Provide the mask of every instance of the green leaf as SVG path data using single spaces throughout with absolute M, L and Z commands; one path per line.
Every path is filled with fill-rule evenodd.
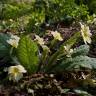
M 9 56 L 9 52 L 11 47 L 7 42 L 7 41 L 10 37 L 10 35 L 8 34 L 0 33 L 0 58 L 2 58 L 8 56 Z
M 76 32 L 72 37 L 71 35 L 71 39 L 70 37 L 67 41 L 64 42 L 63 46 L 70 45 L 70 48 L 72 46 L 77 42 L 78 38 L 80 38 L 81 35 L 80 32 Z
M 83 55 L 88 55 L 89 50 L 89 46 L 87 45 L 81 45 L 81 46 L 75 49 L 74 50 L 72 56 L 73 57 L 81 55 L 85 56 Z
M 96 69 L 96 59 L 94 58 L 88 57 L 87 55 L 89 51 L 89 46 L 87 45 L 80 45 L 82 46 L 78 47 L 75 49 L 74 50 L 72 54 L 72 57 L 68 58 L 64 57 L 63 58 L 62 60 L 58 62 L 59 63 L 55 65 L 54 68 L 53 67 L 51 71 L 54 71 L 57 72 L 55 71 L 59 72 L 57 71 L 61 72 L 65 70 L 70 70 L 71 71 L 76 70 L 80 70 L 82 68 L 92 69 Z
M 61 91 L 62 93 L 66 93 L 70 91 L 70 89 L 62 89 Z
M 17 49 L 17 56 L 21 64 L 26 68 L 29 73 L 32 73 L 37 71 L 38 61 L 39 61 L 38 54 L 38 48 L 35 42 L 32 41 L 29 37 L 25 36 L 21 37 L 18 48 Z
M 56 52 L 51 56 L 50 57 L 48 61 L 48 63 L 46 69 L 45 69 L 47 72 L 51 70 L 51 69 L 54 70 L 54 66 L 57 66 L 56 62 L 58 58 L 59 60 L 60 56 L 63 56 L 61 54 L 63 53 L 64 47 L 65 46 L 67 45 L 71 47 L 70 48 L 75 44 L 77 40 L 80 36 L 80 32 L 78 32 L 74 34 L 71 38 L 64 42 Z M 58 65 L 59 67 L 59 64 Z
M 69 70 L 67 69 L 73 70 L 77 69 L 84 68 L 92 69 L 93 66 L 91 65 L 94 63 L 96 64 L 96 63 L 91 61 L 91 58 L 87 56 L 78 56 L 74 58 L 73 58 L 71 62 L 70 66 L 69 66 L 65 69 Z
M 81 90 L 79 89 L 75 89 L 74 91 L 81 96 L 93 96 L 90 94 L 86 91 Z
M 80 70 L 81 68 L 92 69 L 96 69 L 96 59 L 95 58 L 91 58 L 87 56 L 78 56 L 74 58 L 68 58 L 65 60 L 61 62 L 62 63 L 57 66 L 55 66 L 57 67 L 53 69 L 56 71 L 60 71 L 61 72 L 65 70 L 69 70 L 67 71 L 71 70 L 70 71 L 76 70 Z

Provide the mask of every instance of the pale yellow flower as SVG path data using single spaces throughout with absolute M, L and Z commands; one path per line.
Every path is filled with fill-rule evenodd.
M 38 35 L 35 35 L 36 39 L 35 37 L 35 41 L 38 41 L 36 42 L 42 46 L 43 44 L 44 46 L 44 39 L 39 37 Z
M 13 22 L 13 19 L 9 19 L 10 22 Z
M 56 31 L 54 32 L 55 31 L 51 31 L 52 36 L 53 34 L 54 39 L 61 41 L 63 40 L 63 39 L 60 33 Z
M 80 21 L 81 29 L 81 33 L 85 44 L 89 43 L 90 45 L 91 41 L 91 35 L 93 34 L 90 33 L 89 26 L 86 25 L 81 23 Z
M 23 73 L 26 73 L 27 72 L 23 66 L 19 65 L 15 66 L 11 66 L 8 68 L 9 80 L 17 81 L 21 79 L 23 77 Z
M 71 57 L 72 52 L 73 54 L 73 49 L 70 49 L 70 46 L 66 45 L 68 46 L 64 46 L 64 50 L 65 54 L 67 57 Z
M 12 46 L 16 48 L 18 47 L 18 45 L 20 38 L 19 37 L 15 35 L 11 35 L 11 37 L 8 41 L 7 39 L 7 43 L 8 43 Z

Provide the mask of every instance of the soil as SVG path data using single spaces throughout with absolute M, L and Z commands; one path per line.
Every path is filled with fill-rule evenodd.
M 60 78 L 57 78 L 59 77 L 53 74 L 47 75 L 49 74 L 33 74 L 32 76 L 28 77 L 28 76 L 22 79 L 19 83 L 15 83 L 9 82 L 9 84 L 1 85 L 0 88 L 0 96 L 79 96 L 79 95 L 73 92 L 71 92 L 73 88 L 79 87 L 78 86 L 76 83 L 77 82 L 72 82 L 73 80 L 70 82 L 70 80 L 65 81 L 65 78 L 63 78 L 60 80 L 59 80 Z M 67 89 L 69 90 L 67 91 L 69 91 L 67 94 L 66 90 L 63 89 Z M 68 88 L 71 88 L 69 89 Z

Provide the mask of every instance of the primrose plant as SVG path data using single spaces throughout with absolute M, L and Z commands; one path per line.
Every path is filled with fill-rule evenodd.
M 7 39 L 7 43 L 9 43 L 12 47 L 17 48 L 18 46 L 18 45 L 20 38 L 18 36 L 11 34 L 11 37 L 8 41 Z
M 8 68 L 9 80 L 17 81 L 21 79 L 23 77 L 23 73 L 26 73 L 27 72 L 23 66 L 18 64 L 19 65 L 11 66 Z M 19 43 L 20 37 L 16 36 L 18 35 L 9 34 L 12 35 L 9 37 L 11 38 L 7 40 L 7 43 L 11 45 L 12 46 L 11 51 L 10 49 L 10 54 L 11 56 L 13 49 L 12 51 L 13 48 L 17 48 Z
M 9 80 L 17 81 L 21 79 L 23 77 L 23 73 L 26 73 L 27 72 L 23 66 L 21 65 L 17 65 L 15 66 L 11 66 L 8 68 Z
M 67 40 L 68 41 L 63 42 L 63 38 L 61 34 L 57 31 L 49 31 L 49 38 L 51 35 L 51 40 L 47 40 L 46 42 L 45 38 L 43 38 L 37 35 L 33 36 L 36 38 L 32 39 L 29 37 L 31 37 L 30 35 L 24 36 L 26 35 L 21 35 L 20 37 L 11 34 L 10 36 L 8 35 L 9 38 L 6 39 L 7 46 L 8 45 L 12 47 L 8 49 L 10 54 L 11 60 L 11 61 L 9 62 L 14 63 L 14 67 L 13 65 L 8 67 L 8 70 L 9 80 L 18 81 L 23 77 L 23 73 L 26 73 L 26 71 L 28 75 L 31 75 L 32 73 L 41 72 L 48 72 L 46 73 L 55 72 L 61 72 L 65 70 L 73 70 L 77 69 L 79 70 L 82 68 L 92 69 L 96 69 L 96 63 L 95 65 L 96 60 L 93 58 L 87 56 L 89 51 L 89 47 L 88 42 L 90 45 L 91 41 L 91 34 L 88 26 L 87 25 L 80 22 L 81 27 L 81 31 L 80 32 L 76 32 L 72 37 Z M 78 37 L 79 39 L 82 35 L 85 45 L 82 45 L 79 47 L 72 49 L 74 47 L 72 47 L 77 41 L 78 43 Z M 55 47 L 58 43 L 58 47 L 56 49 Z M 1 33 L 0 37 L 2 35 Z M 6 35 L 5 33 L 4 37 Z M 59 43 L 60 42 L 62 43 Z
M 87 41 L 90 45 L 91 41 L 91 35 L 93 34 L 90 33 L 89 26 L 86 26 L 84 23 L 83 25 L 80 21 L 81 29 L 81 33 L 85 44 L 87 44 Z

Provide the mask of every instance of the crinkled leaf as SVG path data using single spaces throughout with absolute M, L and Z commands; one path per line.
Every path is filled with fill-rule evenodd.
M 77 56 L 77 57 L 72 59 L 72 63 L 71 64 L 68 68 L 69 69 L 74 69 L 72 70 L 76 69 L 85 68 L 92 69 L 96 69 L 96 59 L 95 58 L 91 58 L 87 56 Z
M 89 46 L 87 45 L 81 45 L 81 46 L 75 49 L 74 50 L 72 56 L 72 57 L 82 55 L 87 55 L 89 51 Z
M 29 73 L 34 72 L 36 72 L 39 58 L 38 57 L 38 48 L 35 42 L 32 41 L 29 37 L 25 36 L 24 36 L 22 37 L 21 37 L 18 48 L 17 49 L 17 56 L 21 64 L 26 68 Z
M 92 69 L 96 69 L 96 59 L 95 58 L 91 58 L 87 56 L 78 56 L 74 58 L 68 58 L 65 60 L 61 62 L 63 63 L 59 64 L 57 65 L 59 66 L 55 66 L 57 67 L 53 69 L 56 71 L 60 71 L 61 72 L 65 70 L 71 70 L 69 71 L 76 70 L 80 70 L 81 68 Z

